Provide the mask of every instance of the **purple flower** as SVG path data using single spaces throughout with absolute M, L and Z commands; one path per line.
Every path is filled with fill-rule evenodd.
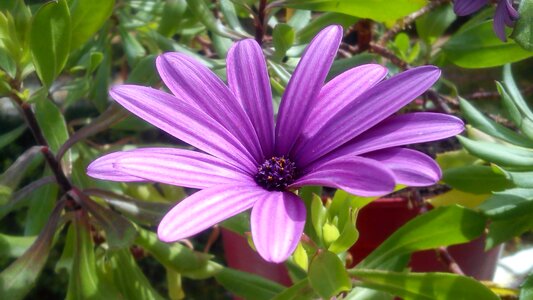
M 493 28 L 495 33 L 504 43 L 507 39 L 505 31 L 505 26 L 513 27 L 515 22 L 519 17 L 518 13 L 512 4 L 512 0 L 499 0 L 497 5 L 496 12 L 494 18 Z M 490 0 L 454 0 L 454 10 L 457 15 L 462 16 L 468 15 L 473 13 L 479 10 L 484 6 L 490 3 Z
M 164 82 L 174 95 L 147 87 L 131 85 L 116 86 L 110 93 L 114 99 L 134 114 L 203 152 L 172 148 L 146 148 L 109 154 L 94 161 L 88 168 L 88 174 L 99 179 L 119 181 L 151 181 L 202 189 L 179 203 L 166 214 L 158 228 L 159 239 L 169 242 L 187 238 L 239 213 L 251 208 L 251 232 L 256 249 L 265 260 L 278 263 L 284 261 L 293 252 L 301 237 L 306 219 L 306 209 L 302 200 L 293 191 L 308 184 L 338 188 L 362 196 L 379 196 L 391 192 L 396 184 L 427 186 L 439 181 L 441 170 L 431 158 L 419 152 L 397 146 L 436 140 L 456 135 L 463 130 L 463 121 L 452 116 L 434 113 L 415 113 L 393 116 L 395 112 L 430 88 L 440 75 L 439 68 L 424 66 L 404 72 L 384 81 L 387 71 L 384 67 L 374 64 L 359 66 L 347 71 L 325 84 L 325 80 L 342 38 L 342 27 L 330 26 L 320 32 L 308 46 L 283 95 L 275 127 L 269 79 L 261 47 L 251 39 L 238 41 L 227 54 L 227 86 L 207 68 L 185 55 L 178 53 L 166 53 L 157 58 L 157 68 Z

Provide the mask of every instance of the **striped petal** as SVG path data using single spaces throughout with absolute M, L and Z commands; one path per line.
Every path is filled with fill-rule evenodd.
M 461 16 L 465 16 L 473 13 L 479 10 L 484 6 L 488 4 L 488 0 L 455 0 L 454 3 L 454 11 L 457 15 Z
M 303 133 L 304 138 L 312 136 L 329 121 L 332 117 L 360 95 L 381 81 L 386 75 L 388 71 L 385 67 L 375 64 L 368 64 L 353 68 L 339 75 L 327 83 L 321 90 L 316 103 L 305 126 Z
M 164 92 L 146 87 L 131 85 L 121 85 L 113 88 L 110 92 L 110 96 L 131 112 L 148 122 L 181 140 L 197 148 L 222 159 L 236 166 L 253 174 L 256 170 L 257 163 L 244 145 L 224 127 L 200 110 Z
M 315 160 L 321 156 L 339 147 L 383 120 L 419 96 L 434 84 L 440 76 L 440 71 L 437 67 L 431 66 L 423 66 L 400 73 L 389 79 L 378 84 L 363 94 L 346 106 L 326 123 L 316 134 L 307 141 L 295 155 L 298 166 L 304 166 Z
M 395 186 L 395 180 L 392 172 L 379 162 L 371 159 L 356 156 L 348 155 L 320 164 L 316 165 L 311 169 L 304 170 L 305 175 L 294 182 L 290 187 L 300 187 L 308 185 L 313 185 L 324 186 L 342 189 L 352 194 L 362 196 L 380 196 L 392 192 Z
M 251 181 L 250 175 L 246 174 L 229 164 L 215 157 L 206 154 L 183 149 L 169 148 L 142 148 L 133 150 L 114 153 L 100 158 L 91 164 L 88 168 L 88 175 L 102 179 L 121 181 L 138 181 L 136 180 L 123 180 L 122 176 L 128 178 L 128 176 L 146 181 L 151 181 L 164 183 L 179 186 L 202 189 L 221 184 L 226 184 L 234 182 L 242 182 Z M 119 173 L 122 177 L 117 177 Z
M 256 201 L 265 196 L 266 191 L 254 183 L 250 184 L 241 183 L 243 184 L 221 185 L 199 191 L 185 199 L 172 208 L 163 218 L 158 227 L 157 233 L 160 240 L 167 242 L 173 242 L 190 237 L 212 226 L 252 207 Z
M 336 55 L 342 36 L 343 31 L 341 26 L 333 25 L 325 28 L 313 39 L 307 48 L 290 80 L 281 100 L 275 131 L 276 151 L 277 155 L 285 155 L 289 153 L 302 129 L 302 124 L 305 124 L 310 111 L 312 109 L 332 63 Z
M 464 123 L 458 118 L 447 114 L 419 112 L 421 113 L 410 113 L 391 117 L 380 123 L 374 127 L 366 131 L 351 141 L 318 160 L 317 162 L 326 161 L 339 157 L 347 155 L 357 155 L 381 149 L 411 144 L 433 141 L 443 139 L 454 136 L 460 133 L 464 130 Z
M 297 196 L 290 192 L 268 192 L 257 201 L 253 207 L 251 217 L 251 226 L 252 236 L 255 247 L 260 255 L 267 261 L 275 263 L 280 263 L 284 261 L 293 253 L 297 246 L 303 232 L 306 218 L 306 209 L 302 200 Z
M 274 136 L 274 124 L 271 89 L 265 61 L 261 47 L 253 39 L 246 39 L 236 43 L 229 51 L 227 57 L 227 75 L 229 87 L 240 102 L 250 119 L 258 137 L 265 157 L 272 156 L 273 152 Z
M 363 156 L 380 162 L 392 171 L 395 177 L 396 183 L 412 186 L 427 186 L 432 185 L 438 182 L 442 175 L 441 169 L 435 161 L 430 157 L 420 152 L 411 149 L 395 148 L 391 148 L 364 154 Z
M 264 158 L 257 135 L 249 118 L 241 105 L 226 85 L 209 69 L 195 60 L 183 54 L 172 52 L 158 56 L 156 63 L 159 74 L 167 86 L 177 98 L 197 107 L 219 123 L 237 138 L 246 148 L 258 163 Z

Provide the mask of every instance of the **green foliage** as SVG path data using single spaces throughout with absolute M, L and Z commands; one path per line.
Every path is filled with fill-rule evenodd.
M 303 9 L 323 11 L 332 11 L 350 15 L 362 18 L 369 18 L 378 21 L 393 21 L 419 9 L 427 3 L 425 0 L 400 0 L 392 2 L 381 0 L 362 1 L 364 0 L 313 0 L 309 1 L 299 0 L 288 0 L 283 3 L 288 7 Z
M 471 278 L 454 274 L 440 273 L 401 273 L 382 271 L 354 269 L 349 272 L 359 280 L 358 285 L 387 292 L 401 297 L 406 300 L 413 299 L 441 300 L 452 299 L 479 299 L 496 300 L 500 298 L 482 284 Z
M 70 50 L 72 32 L 70 11 L 65 0 L 47 2 L 36 13 L 32 21 L 30 35 L 30 47 L 34 65 L 38 75 L 44 85 L 50 87 L 53 81 L 61 72 L 67 61 Z
M 456 18 L 451 3 L 430 2 L 426 0 L 370 1 L 357 0 L 267 1 L 263 12 L 259 1 L 247 0 L 122 0 L 68 0 L 40 1 L 4 0 L 0 2 L 0 96 L 12 100 L 0 103 L 0 264 L 0 298 L 20 299 L 47 291 L 55 298 L 80 299 L 219 299 L 231 294 L 248 299 L 310 299 L 314 298 L 373 299 L 393 299 L 393 294 L 408 299 L 494 299 L 494 294 L 471 278 L 448 274 L 406 272 L 411 252 L 466 242 L 481 235 L 490 219 L 486 248 L 533 229 L 533 114 L 518 86 L 531 81 L 522 73 L 514 80 L 509 66 L 504 66 L 503 82 L 497 82 L 504 114 L 492 102 L 459 100 L 461 112 L 468 125 L 467 136 L 459 138 L 465 149 L 438 155 L 445 183 L 454 189 L 429 200 L 436 208 L 404 225 L 353 270 L 346 267 L 352 263 L 348 251 L 358 240 L 357 216 L 360 209 L 376 199 L 315 187 L 302 188 L 297 192 L 308 208 L 305 234 L 286 265 L 294 285 L 285 287 L 273 281 L 224 266 L 219 245 L 211 246 L 217 234 L 174 243 L 162 243 L 154 231 L 163 215 L 190 190 L 147 182 L 121 183 L 97 180 L 85 176 L 88 163 L 106 153 L 140 147 L 176 146 L 176 142 L 109 100 L 109 88 L 123 82 L 165 90 L 154 63 L 162 52 L 175 51 L 189 55 L 226 80 L 225 57 L 233 42 L 246 38 L 261 39 L 273 90 L 275 111 L 306 46 L 323 27 L 336 23 L 344 28 L 343 42 L 326 81 L 356 66 L 374 62 L 388 67 L 392 76 L 405 66 L 414 67 L 431 63 L 448 69 L 433 88 L 445 104 L 427 100 L 425 95 L 405 108 L 410 111 L 458 110 L 453 98 L 472 88 L 456 76 L 462 69 L 493 67 L 524 60 L 522 69 L 530 69 L 531 45 L 531 0 L 521 0 L 520 17 L 509 42 L 503 44 L 494 34 L 491 20 L 494 9 L 486 9 L 466 20 Z M 245 212 L 223 222 L 222 226 L 249 238 L 250 214 Z M 46 158 L 33 138 L 36 128 L 51 148 Z M 514 124 L 504 125 L 480 111 L 487 109 L 493 115 L 504 115 Z M 476 90 L 492 89 L 491 78 L 475 82 Z M 521 299 L 530 299 L 531 277 L 523 285 Z M 443 150 L 436 143 L 428 146 L 430 152 Z M 474 70 L 468 73 L 475 81 L 482 72 Z M 64 174 L 69 183 L 56 180 L 57 173 Z M 369 35 L 371 44 L 365 43 L 365 29 Z M 259 26 L 263 35 L 255 35 Z M 460 68 L 447 68 L 452 63 Z
M 334 253 L 327 251 L 320 251 L 313 259 L 309 268 L 309 280 L 310 284 L 317 293 L 319 295 L 324 298 L 329 298 L 343 291 L 348 291 L 351 287 L 351 283 L 342 261 Z
M 532 0 L 522 0 L 518 11 L 520 15 L 520 17 L 517 21 L 511 36 L 517 43 L 525 49 L 529 51 L 533 51 L 533 2 Z
M 492 21 L 486 21 L 468 27 L 452 36 L 443 47 L 444 52 L 449 60 L 460 67 L 467 68 L 484 68 L 498 66 L 522 60 L 529 57 L 533 56 L 533 53 L 525 50 L 513 41 L 503 42 L 494 35 Z

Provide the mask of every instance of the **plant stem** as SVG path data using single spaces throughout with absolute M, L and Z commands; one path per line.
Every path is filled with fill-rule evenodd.
M 455 260 L 451 255 L 449 252 L 447 247 L 439 247 L 436 251 L 438 259 L 444 264 L 448 267 L 449 271 L 456 274 L 464 276 L 465 274 Z
M 255 19 L 255 39 L 259 45 L 262 45 L 263 38 L 265 33 L 265 20 L 266 14 L 267 0 L 260 0 L 259 8 L 258 11 L 257 16 Z
M 404 18 L 398 22 L 391 28 L 386 32 L 383 35 L 379 40 L 378 43 L 380 46 L 384 46 L 391 40 L 399 33 L 416 21 L 420 17 L 429 12 L 446 3 L 450 2 L 450 0 L 435 0 L 430 2 L 430 3 L 419 10 L 412 13 Z
M 30 105 L 22 100 L 17 93 L 11 93 L 10 97 L 21 109 L 25 120 L 30 130 L 38 145 L 42 146 L 41 151 L 55 178 L 62 192 L 65 193 L 72 189 L 72 185 L 62 170 L 60 163 L 50 151 L 48 143 L 45 138 Z M 20 88 L 20 84 L 14 81 L 12 88 L 18 91 Z

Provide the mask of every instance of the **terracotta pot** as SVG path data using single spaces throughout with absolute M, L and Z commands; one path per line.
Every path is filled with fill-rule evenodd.
M 350 249 L 355 264 L 359 262 L 363 259 L 400 227 L 419 214 L 421 208 L 410 208 L 407 201 L 402 198 L 382 198 L 371 203 L 365 207 L 359 212 L 357 222 L 357 227 L 360 233 L 359 241 Z M 494 274 L 501 247 L 496 247 L 489 251 L 484 252 L 484 238 L 482 237 L 467 243 L 448 247 L 449 253 L 458 264 L 466 275 L 471 276 L 479 280 L 491 280 Z M 439 260 L 434 250 L 427 250 L 414 253 L 411 258 L 410 265 L 414 272 L 449 272 L 447 266 Z
M 395 231 L 407 222 L 419 214 L 419 208 L 410 208 L 407 201 L 402 198 L 383 198 L 370 203 L 358 213 L 357 226 L 360 233 L 359 241 L 350 249 L 355 264 L 363 259 Z M 283 264 L 274 264 L 266 262 L 255 252 L 251 249 L 244 238 L 228 230 L 222 230 L 223 244 L 228 265 L 233 268 L 259 275 L 288 286 L 292 283 Z M 466 274 L 480 280 L 491 280 L 494 274 L 501 247 L 497 247 L 487 252 L 484 251 L 484 238 L 479 238 L 468 243 L 449 247 L 450 254 Z M 434 250 L 413 253 L 410 264 L 414 272 L 448 272 L 447 266 L 438 259 Z

